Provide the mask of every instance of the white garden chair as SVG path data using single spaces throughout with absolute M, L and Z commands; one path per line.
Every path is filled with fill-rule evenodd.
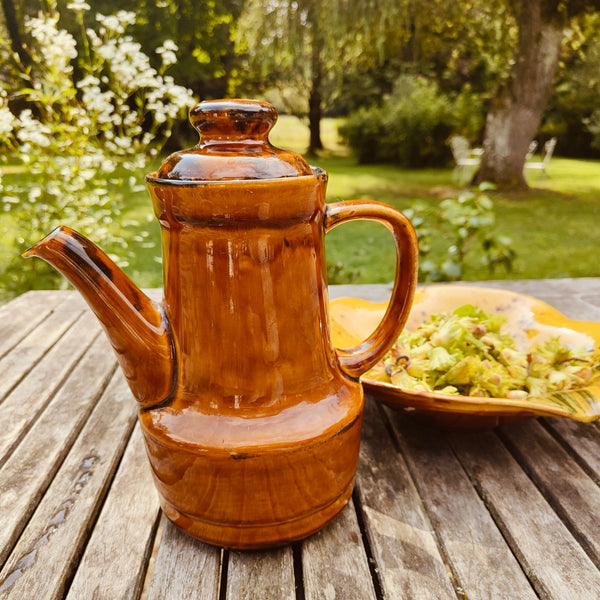
M 481 158 L 480 157 L 481 153 L 476 149 L 472 149 L 467 139 L 459 135 L 455 135 L 450 138 L 450 146 L 455 163 L 455 174 L 459 181 L 462 182 L 464 174 L 469 174 L 470 170 L 479 166 Z
M 543 157 L 541 161 L 533 161 L 525 163 L 525 168 L 537 170 L 547 176 L 546 168 L 553 154 L 557 141 L 556 137 L 553 137 L 544 144 L 544 153 Z

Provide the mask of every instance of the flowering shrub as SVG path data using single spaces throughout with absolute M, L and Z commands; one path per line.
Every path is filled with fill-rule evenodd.
M 125 194 L 141 189 L 148 159 L 156 156 L 170 135 L 172 125 L 193 103 L 192 92 L 176 84 L 164 71 L 176 61 L 177 46 L 169 40 L 156 50 L 161 66 L 154 69 L 149 58 L 126 32 L 135 19 L 135 13 L 122 10 L 111 16 L 96 14 L 96 28 L 84 28 L 83 15 L 91 7 L 81 0 L 73 0 L 67 7 L 75 12 L 82 31 L 80 48 L 70 33 L 59 28 L 57 10 L 26 20 L 26 28 L 33 42 L 28 49 L 32 62 L 27 68 L 14 59 L 24 85 L 0 88 L 0 142 L 5 148 L 3 155 L 15 170 L 22 166 L 19 176 L 6 176 L 0 181 L 1 205 L 7 214 L 3 237 L 13 241 L 11 256 L 3 274 L 4 286 L 14 293 L 27 289 L 60 285 L 62 280 L 40 261 L 23 261 L 21 252 L 59 224 L 69 225 L 89 234 L 108 251 L 119 253 L 121 266 L 127 261 L 127 242 L 113 223 L 121 213 Z M 20 107 L 18 111 L 9 106 L 9 100 Z

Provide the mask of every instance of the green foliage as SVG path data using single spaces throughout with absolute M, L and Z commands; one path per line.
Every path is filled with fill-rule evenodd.
M 454 98 L 455 99 L 451 102 L 452 112 L 453 133 L 460 135 L 471 141 L 477 139 L 482 133 L 485 123 L 485 104 L 483 95 L 473 91 L 472 86 L 467 83 Z
M 439 206 L 439 210 L 420 202 L 414 202 L 403 211 L 410 220 L 416 232 L 419 246 L 419 280 L 425 282 L 456 281 L 464 279 L 465 269 L 474 266 L 485 266 L 492 279 L 496 274 L 496 269 L 501 266 L 506 273 L 510 273 L 517 255 L 510 238 L 498 234 L 495 229 L 495 215 L 493 201 L 485 192 L 492 187 L 482 184 L 478 189 L 461 193 L 458 197 L 443 200 Z M 342 261 L 327 264 L 328 283 L 351 283 L 360 278 L 362 271 L 346 267 Z
M 168 72 L 179 84 L 189 87 L 199 98 L 222 97 L 228 93 L 231 74 L 237 58 L 234 52 L 233 38 L 245 0 L 135 0 L 124 3 L 118 0 L 96 0 L 87 3 L 94 9 L 85 13 L 85 27 L 94 27 L 95 13 L 114 14 L 123 9 L 134 12 L 136 16 L 135 21 L 128 30 L 134 39 L 141 44 L 142 52 L 153 58 L 155 48 L 168 40 L 174 40 L 181 50 L 177 62 L 170 66 Z M 58 6 L 61 13 L 61 25 L 73 34 L 79 43 L 81 38 L 77 25 L 67 7 L 72 0 L 58 0 Z
M 421 77 L 405 76 L 398 79 L 393 93 L 381 106 L 359 110 L 348 118 L 347 122 L 340 130 L 341 135 L 348 140 L 349 145 L 356 152 L 360 163 L 388 162 L 408 167 L 425 166 L 435 164 L 444 164 L 448 159 L 445 141 L 451 132 L 451 117 L 447 101 L 440 93 L 435 83 Z
M 331 106 L 341 89 L 341 78 L 347 66 L 357 59 L 361 45 L 356 43 L 356 30 L 349 25 L 348 16 L 343 14 L 349 4 L 340 0 L 325 2 L 318 0 L 281 0 L 270 3 L 266 8 L 264 0 L 248 0 L 237 31 L 236 48 L 244 63 L 239 72 L 235 90 L 238 95 L 259 95 L 276 102 L 281 111 L 308 118 L 311 134 L 309 140 L 309 151 L 313 153 L 321 149 L 320 122 L 326 107 Z
M 19 64 L 25 82 L 17 90 L 0 88 L 0 141 L 10 153 L 11 168 L 17 175 L 5 175 L 1 182 L 1 205 L 6 216 L 2 223 L 4 236 L 12 241 L 10 257 L 2 266 L 5 289 L 15 293 L 34 288 L 64 285 L 61 277 L 39 261 L 24 261 L 19 254 L 59 224 L 69 225 L 88 233 L 125 265 L 129 253 L 127 240 L 119 228 L 128 224 L 120 218 L 127 195 L 140 189 L 147 160 L 158 153 L 168 136 L 172 124 L 193 101 L 189 91 L 174 84 L 173 80 L 150 66 L 150 59 L 125 32 L 135 19 L 134 13 L 121 11 L 112 16 L 96 14 L 97 30 L 87 28 L 84 56 L 79 55 L 73 35 L 58 27 L 58 14 L 54 12 L 25 21 L 33 42 L 28 51 L 31 61 L 29 67 Z M 157 51 L 165 68 L 175 60 L 176 44 L 166 41 Z M 81 0 L 73 0 L 70 5 L 80 19 L 90 7 Z M 8 102 L 19 97 L 20 107 L 14 115 Z M 75 80 L 73 62 L 82 78 Z
M 593 111 L 589 118 L 584 119 L 584 123 L 591 134 L 592 134 L 593 138 L 591 142 L 591 147 L 595 149 L 600 151 L 600 110 L 597 109 Z
M 360 275 L 360 270 L 349 270 L 341 262 L 335 263 L 327 261 L 326 270 L 327 268 L 327 278 L 328 284 L 350 284 L 355 282 Z
M 435 82 L 424 77 L 405 75 L 398 79 L 393 93 L 378 107 L 361 109 L 351 115 L 340 129 L 341 136 L 345 137 L 361 163 L 387 162 L 406 167 L 421 167 L 447 164 L 451 158 L 447 144 L 447 140 L 451 133 L 458 131 L 475 137 L 483 123 L 480 97 L 467 88 L 454 98 L 440 92 Z
M 441 202 L 439 212 L 426 207 L 421 204 L 415 204 L 405 212 L 413 224 L 417 233 L 420 257 L 419 276 L 421 281 L 454 281 L 463 279 L 465 268 L 473 258 L 479 259 L 480 263 L 488 268 L 490 276 L 494 276 L 497 267 L 502 266 L 507 273 L 511 272 L 516 255 L 511 239 L 495 232 L 495 215 L 493 202 L 485 192 L 490 186 L 483 184 L 478 189 L 463 192 L 455 199 L 447 199 Z M 445 254 L 433 254 L 431 240 L 433 235 L 439 236 L 441 231 L 448 243 Z
M 598 100 L 600 93 L 600 79 L 598 75 L 600 68 L 600 13 L 590 13 L 572 21 L 564 37 L 559 70 L 553 93 L 544 116 L 539 138 L 540 142 L 555 136 L 559 139 L 558 148 L 562 156 L 581 157 L 600 157 L 600 136 L 598 132 L 599 116 L 597 112 Z

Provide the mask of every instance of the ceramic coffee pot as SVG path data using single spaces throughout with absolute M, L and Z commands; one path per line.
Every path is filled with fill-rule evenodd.
M 42 258 L 62 273 L 80 291 L 102 323 L 140 408 L 139 417 L 151 468 L 165 515 L 189 535 L 216 545 L 238 548 L 255 548 L 281 544 L 307 536 L 322 527 L 343 508 L 351 494 L 358 457 L 364 394 L 358 377 L 376 363 L 395 340 L 407 319 L 416 283 L 418 249 L 413 227 L 401 213 L 381 203 L 363 200 L 325 204 L 326 172 L 309 166 L 299 155 L 272 147 L 267 136 L 278 115 L 272 105 L 248 100 L 224 100 L 199 103 L 190 111 L 190 120 L 201 136 L 196 147 L 171 155 L 157 171 L 147 176 L 147 184 L 162 231 L 164 299 L 157 304 L 140 291 L 99 248 L 71 229 L 60 227 L 23 254 Z M 387 314 L 369 338 L 353 348 L 333 348 L 329 327 L 324 235 L 333 227 L 356 218 L 379 221 L 391 231 L 397 248 L 397 270 Z

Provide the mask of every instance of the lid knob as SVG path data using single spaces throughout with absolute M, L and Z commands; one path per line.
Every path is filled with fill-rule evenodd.
M 201 143 L 208 143 L 212 140 L 236 142 L 242 140 L 250 140 L 258 138 L 259 141 L 267 142 L 268 134 L 277 120 L 277 111 L 273 105 L 249 100 L 219 100 L 202 102 L 193 107 L 190 112 L 190 121 L 199 133 L 201 138 Z
M 155 175 L 160 179 L 184 181 L 208 181 L 270 179 L 311 175 L 312 171 L 307 163 L 299 154 L 274 147 L 268 140 L 269 132 L 277 120 L 277 112 L 274 106 L 265 102 L 242 99 L 203 101 L 190 110 L 190 121 L 200 135 L 199 144 L 190 149 L 174 153 L 168 157 Z

